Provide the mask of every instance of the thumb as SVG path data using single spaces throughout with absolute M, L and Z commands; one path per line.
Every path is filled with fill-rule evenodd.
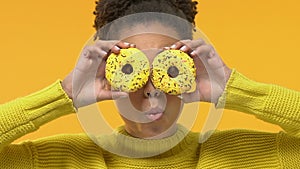
M 185 93 L 181 94 L 180 98 L 181 98 L 184 103 L 190 103 L 200 101 L 201 94 L 200 94 L 199 90 L 195 90 L 194 92 L 189 93 Z
M 111 94 L 111 99 L 116 100 L 121 98 L 125 98 L 129 97 L 129 94 L 125 92 L 117 91 L 112 91 Z

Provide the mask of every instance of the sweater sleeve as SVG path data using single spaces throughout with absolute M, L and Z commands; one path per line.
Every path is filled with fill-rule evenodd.
M 12 142 L 20 137 L 36 130 L 42 125 L 59 117 L 75 112 L 72 102 L 65 93 L 62 88 L 59 80 L 54 83 L 46 88 L 30 95 L 9 102 L 4 104 L 0 105 L 0 152 L 5 150 L 4 148 Z
M 233 70 L 230 78 L 223 94 L 219 99 L 217 107 L 221 107 L 225 106 L 226 109 L 230 109 L 239 111 L 251 114 L 264 121 L 272 123 L 278 125 L 284 129 L 288 134 L 298 137 L 300 137 L 300 92 L 284 88 L 277 85 L 260 83 L 251 80 L 246 77 L 235 70 Z

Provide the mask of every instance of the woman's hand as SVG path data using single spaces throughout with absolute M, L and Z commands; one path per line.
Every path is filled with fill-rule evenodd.
M 73 100 L 74 106 L 77 108 L 85 106 L 99 101 L 112 99 L 113 98 L 115 99 L 121 97 L 127 96 L 127 93 L 115 91 L 112 91 L 105 77 L 105 70 L 106 60 L 109 53 L 113 53 L 118 54 L 121 48 L 125 48 L 134 47 L 134 45 L 128 43 L 116 41 L 97 41 L 92 46 L 87 46 L 83 49 L 75 68 L 73 70 L 62 82 L 62 86 L 65 91 L 69 97 Z
M 180 41 L 170 47 L 172 49 L 182 50 L 184 52 L 188 53 L 194 60 L 196 68 L 196 90 L 191 93 L 184 93 L 182 96 L 184 102 L 189 103 L 189 102 L 202 101 L 214 103 L 217 103 L 219 98 L 224 91 L 227 82 L 229 78 L 231 73 L 231 69 L 226 66 L 225 64 L 216 52 L 213 46 L 206 44 L 204 40 L 201 39 L 197 40 L 186 40 Z

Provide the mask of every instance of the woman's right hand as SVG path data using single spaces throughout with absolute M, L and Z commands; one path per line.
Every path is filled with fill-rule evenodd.
M 105 77 L 105 70 L 106 60 L 109 54 L 109 53 L 113 53 L 118 54 L 122 48 L 127 48 L 134 47 L 134 45 L 125 42 L 115 41 L 102 41 L 98 40 L 93 45 L 87 46 L 83 49 L 75 68 L 72 71 L 62 82 L 62 86 L 64 90 L 67 94 L 73 101 L 75 107 L 77 108 L 85 106 L 99 101 L 112 99 L 116 99 L 120 97 L 125 97 L 129 94 L 123 92 L 117 91 L 112 91 Z

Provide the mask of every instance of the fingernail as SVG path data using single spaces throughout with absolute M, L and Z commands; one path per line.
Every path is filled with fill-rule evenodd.
M 181 51 L 185 51 L 187 48 L 188 47 L 184 46 L 180 48 Z
M 130 44 L 131 43 L 125 42 L 124 41 L 124 45 L 129 46 Z
M 170 50 L 170 47 L 163 47 L 164 50 Z
M 115 47 L 116 50 L 120 50 L 120 48 L 116 46 Z
M 170 47 L 171 48 L 173 49 L 176 48 L 176 45 L 175 44 Z
M 195 52 L 196 51 L 193 51 L 189 54 L 193 57 L 196 55 Z
M 177 97 L 182 100 L 183 98 L 183 96 L 182 95 L 178 95 Z
M 103 51 L 102 52 L 103 57 L 107 56 L 107 52 Z

